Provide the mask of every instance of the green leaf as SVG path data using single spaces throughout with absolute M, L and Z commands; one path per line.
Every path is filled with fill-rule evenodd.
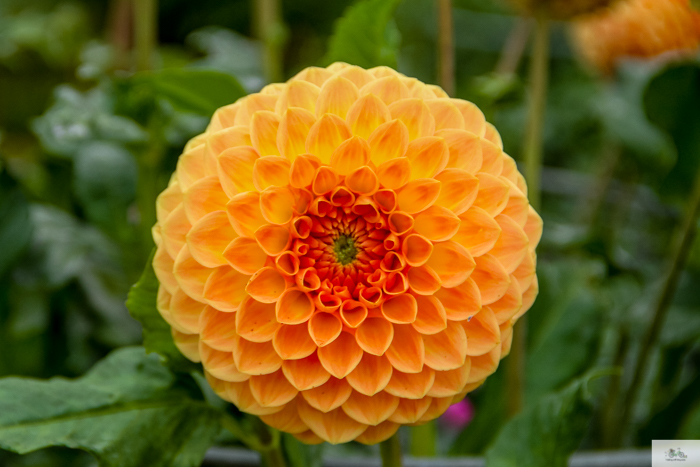
M 233 103 L 240 98 L 246 95 L 246 92 L 235 78 L 229 74 L 212 70 L 194 69 L 168 69 L 160 71 L 136 74 L 133 79 L 136 84 L 143 84 L 151 88 L 156 96 L 167 100 L 178 110 L 209 116 L 220 107 Z
M 544 397 L 536 403 L 528 406 L 519 414 L 506 424 L 486 453 L 486 467 L 566 467 L 570 456 L 578 447 L 587 430 L 593 411 L 590 394 L 587 387 L 590 381 L 611 372 L 607 370 L 598 370 L 589 373 L 573 382 L 561 391 Z
M 169 324 L 163 320 L 157 308 L 157 296 L 159 283 L 152 266 L 155 248 L 149 257 L 143 272 L 138 282 L 130 290 L 126 304 L 131 316 L 140 322 L 143 328 L 143 336 L 144 346 L 147 352 L 156 352 L 164 358 L 167 365 L 175 371 L 188 372 L 198 370 L 198 366 L 185 358 L 174 344 Z
M 400 0 L 360 0 L 346 10 L 345 14 L 336 24 L 334 33 L 329 42 L 329 49 L 324 60 L 327 63 L 342 61 L 365 68 L 371 68 L 377 66 L 384 65 L 396 68 L 398 51 L 400 42 L 400 34 L 393 20 L 393 13 Z
M 0 220 L 0 246 L 0 278 L 19 257 L 28 245 L 31 237 L 32 227 L 27 200 L 11 178 L 4 172 L 0 172 Z
M 173 385 L 175 378 L 154 356 L 147 356 L 142 347 L 131 347 L 114 351 L 84 376 L 73 380 L 54 378 L 44 381 L 16 377 L 0 379 L 0 447 L 21 454 L 52 446 L 61 446 L 88 451 L 94 455 L 102 467 L 174 466 L 178 467 L 199 466 L 207 450 L 220 430 L 220 413 L 201 401 L 195 400 Z
M 289 467 L 322 467 L 323 463 L 322 455 L 324 448 L 324 444 L 316 445 L 307 445 L 301 442 L 288 433 L 281 433 L 281 442 L 288 461 L 289 461 Z

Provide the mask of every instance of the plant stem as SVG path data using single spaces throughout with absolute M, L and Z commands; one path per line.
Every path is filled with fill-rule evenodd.
M 506 369 L 507 395 L 507 403 L 506 408 L 508 416 L 511 418 L 518 414 L 524 405 L 525 379 L 525 370 L 527 321 L 523 315 L 514 326 L 510 353 L 508 357 Z
M 402 467 L 403 464 L 399 436 L 397 432 L 390 438 L 380 443 L 380 449 L 382 460 L 382 467 Z
M 452 0 L 438 0 L 438 32 L 439 36 L 438 40 L 439 72 L 439 84 L 448 95 L 454 96 L 455 90 L 455 61 L 454 32 L 452 10 Z
M 137 56 L 136 59 L 136 67 L 138 71 L 150 70 L 152 67 L 153 54 L 156 46 L 157 30 L 157 0 L 134 0 L 133 6 L 134 12 L 135 43 Z
M 675 235 L 671 257 L 670 269 L 667 275 L 660 295 L 656 303 L 652 320 L 641 343 L 640 352 L 632 379 L 625 399 L 620 422 L 621 431 L 627 427 L 632 418 L 632 414 L 641 388 L 646 371 L 649 367 L 649 361 L 652 349 L 656 344 L 677 289 L 680 278 L 697 232 L 697 220 L 700 213 L 700 168 L 695 175 L 694 183 L 683 221 Z
M 538 16 L 536 20 L 532 60 L 530 68 L 530 109 L 524 148 L 525 170 L 525 177 L 527 181 L 530 203 L 536 210 L 540 208 L 540 181 L 542 164 L 543 142 L 543 127 L 547 92 L 550 43 L 549 38 L 549 20 L 543 16 Z
M 286 29 L 280 15 L 280 0 L 254 0 L 253 19 L 254 35 L 264 42 L 264 65 L 265 77 L 268 82 L 274 83 L 283 81 L 283 68 L 282 53 L 286 39 L 287 34 Z
M 411 434 L 411 441 L 410 448 L 412 456 L 421 457 L 434 457 L 436 454 L 436 437 L 437 433 L 435 421 L 431 421 L 422 425 L 412 427 L 410 432 Z
M 268 450 L 261 453 L 264 463 L 265 467 L 286 467 L 287 463 L 281 448 L 278 443 L 276 446 Z
M 532 21 L 528 18 L 519 18 L 511 30 L 505 42 L 497 65 L 495 71 L 500 74 L 512 74 L 516 72 L 518 68 L 525 50 L 528 39 L 532 29 Z

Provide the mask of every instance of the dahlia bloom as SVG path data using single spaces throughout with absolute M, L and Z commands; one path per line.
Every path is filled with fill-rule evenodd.
M 605 73 L 610 73 L 614 70 L 615 62 L 622 57 L 631 57 L 648 58 L 669 52 L 680 54 L 696 52 L 700 46 L 700 13 L 690 5 L 690 0 L 625 0 L 602 12 L 582 18 L 575 23 L 573 32 L 576 45 L 584 59 L 593 66 Z
M 188 142 L 169 185 L 157 200 L 158 221 L 153 230 L 157 250 L 153 263 L 159 282 L 158 307 L 182 353 L 195 362 L 201 361 L 212 388 L 219 396 L 275 428 L 290 433 L 306 443 L 358 441 L 369 445 L 389 438 L 401 424 L 421 424 L 437 417 L 485 380 L 509 352 L 514 322 L 530 307 L 538 291 L 535 269 L 535 248 L 541 236 L 542 220 L 528 204 L 525 183 L 512 158 L 502 152 L 500 137 L 476 106 L 383 66 L 369 70 L 337 62 L 327 68 L 307 68 L 284 84 L 274 84 L 216 111 L 206 132 Z
M 607 6 L 619 0 L 511 0 L 512 3 L 519 9 L 531 15 L 543 13 L 549 18 L 560 19 L 569 19 L 584 14 L 590 13 Z

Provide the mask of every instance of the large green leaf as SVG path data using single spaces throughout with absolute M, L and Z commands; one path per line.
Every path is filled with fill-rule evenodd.
M 507 423 L 486 453 L 487 467 L 566 467 L 570 456 L 577 448 L 586 432 L 593 410 L 588 384 L 591 380 L 609 372 L 598 371 L 589 373 L 573 382 L 561 391 L 544 397 L 539 401 L 526 407 L 522 412 Z
M 360 0 L 346 10 L 345 14 L 336 24 L 334 33 L 329 42 L 329 49 L 324 61 L 330 63 L 337 61 L 342 61 L 365 68 L 384 65 L 396 68 L 398 51 L 400 40 L 400 35 L 393 21 L 392 15 L 400 0 Z
M 195 370 L 199 367 L 185 358 L 176 347 L 173 340 L 170 326 L 163 319 L 157 309 L 157 296 L 159 283 L 152 266 L 155 249 L 149 257 L 141 277 L 137 283 L 130 290 L 126 304 L 131 315 L 140 322 L 143 328 L 143 336 L 144 346 L 147 352 L 156 352 L 164 358 L 168 366 L 177 371 L 188 372 Z
M 156 96 L 168 100 L 176 109 L 187 112 L 191 112 L 209 116 L 218 108 L 233 103 L 247 93 L 232 75 L 213 70 L 195 69 L 167 69 L 161 71 L 136 74 L 133 79 L 136 84 L 144 84 L 151 88 Z
M 183 467 L 200 465 L 206 451 L 220 430 L 219 412 L 174 386 L 175 378 L 154 356 L 147 356 L 141 346 L 116 350 L 84 376 L 74 380 L 55 378 L 45 381 L 13 377 L 0 380 L 0 447 L 22 454 L 51 446 L 61 446 L 88 451 L 98 459 L 101 466 L 110 467 L 176 466 Z

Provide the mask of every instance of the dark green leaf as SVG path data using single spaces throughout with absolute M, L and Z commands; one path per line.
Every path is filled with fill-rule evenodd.
M 132 317 L 139 321 L 143 327 L 143 334 L 144 346 L 147 352 L 156 352 L 164 358 L 168 366 L 177 371 L 188 372 L 195 370 L 199 367 L 185 358 L 176 347 L 173 340 L 170 326 L 163 319 L 157 309 L 157 297 L 159 282 L 153 270 L 152 263 L 155 249 L 149 257 L 141 277 L 137 283 L 130 290 L 126 304 Z
M 32 226 L 29 213 L 29 207 L 26 199 L 20 190 L 5 172 L 0 172 L 0 227 L 0 271 L 0 278 L 22 253 L 29 243 L 32 231 Z
M 302 443 L 291 435 L 287 433 L 281 433 L 281 442 L 290 467 L 322 467 L 323 463 L 322 455 L 324 447 L 324 444 L 316 445 L 307 445 Z
M 168 69 L 160 71 L 138 74 L 133 77 L 135 83 L 141 83 L 149 86 L 158 97 L 168 100 L 177 110 L 196 113 L 208 116 L 212 115 L 217 108 L 233 103 L 247 93 L 232 75 L 212 70 L 194 69 Z
M 193 400 L 184 392 L 174 387 L 175 377 L 152 356 L 147 356 L 141 347 L 133 347 L 116 350 L 84 376 L 74 380 L 55 378 L 45 381 L 20 378 L 7 378 L 0 380 L 0 447 L 19 453 L 25 453 L 51 446 L 61 446 L 88 451 L 97 457 L 101 466 L 109 467 L 176 466 L 199 466 L 206 451 L 220 430 L 219 413 L 201 401 Z
M 587 385 L 590 381 L 609 372 L 596 371 L 588 374 L 574 381 L 564 389 L 556 393 L 546 396 L 536 403 L 529 405 L 519 414 L 506 424 L 486 453 L 487 467 L 567 467 L 569 457 L 578 447 L 587 429 L 593 410 Z
M 393 21 L 393 13 L 400 0 L 360 0 L 346 10 L 345 14 L 336 24 L 334 33 L 329 42 L 329 49 L 324 61 L 330 63 L 337 61 L 342 61 L 365 68 L 384 65 L 396 68 L 398 51 L 400 40 L 400 35 Z

